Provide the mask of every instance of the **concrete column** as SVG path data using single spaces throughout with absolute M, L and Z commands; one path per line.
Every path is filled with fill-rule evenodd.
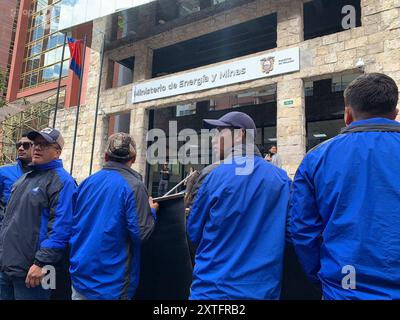
M 306 128 L 304 87 L 302 79 L 294 79 L 289 81 L 281 80 L 277 85 L 277 127 L 278 151 L 282 158 L 283 159 L 284 169 L 288 172 L 289 176 L 293 177 L 306 152 Z
M 303 82 L 301 79 L 289 80 L 285 80 L 285 76 L 277 85 L 277 125 L 278 153 L 283 157 L 284 168 L 292 178 L 305 154 L 306 148 L 305 108 Z M 304 38 L 303 9 L 303 1 L 282 0 L 278 9 L 277 43 L 278 48 L 296 45 L 302 42 Z
M 142 81 L 143 80 L 150 79 L 152 74 L 153 51 L 152 49 L 147 46 L 143 43 L 138 45 L 138 47 L 135 51 L 135 55 L 134 78 L 134 82 Z
M 284 47 L 294 45 L 299 43 L 303 41 L 304 37 L 303 9 L 303 5 L 302 1 L 284 0 L 279 2 L 278 16 L 277 18 L 278 22 L 277 29 L 277 43 L 278 47 Z
M 149 117 L 149 111 L 142 108 L 139 109 L 134 106 L 131 112 L 131 121 L 130 134 L 133 136 L 137 146 L 137 157 L 133 168 L 141 174 L 145 179 L 146 171 L 146 156 L 147 146 L 146 137 L 148 129 Z M 152 74 L 153 50 L 144 43 L 141 43 L 135 50 L 134 82 L 150 79 Z
M 133 137 L 136 143 L 137 149 L 137 154 L 136 161 L 133 168 L 141 174 L 145 179 L 146 171 L 146 159 L 147 143 L 146 138 L 148 130 L 149 120 L 149 111 L 145 109 L 141 108 L 134 108 L 131 112 L 131 122 L 130 133 Z

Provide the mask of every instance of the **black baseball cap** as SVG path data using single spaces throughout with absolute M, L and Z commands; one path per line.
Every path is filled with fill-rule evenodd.
M 54 144 L 58 144 L 61 150 L 64 146 L 64 140 L 60 132 L 56 129 L 51 128 L 47 128 L 40 131 L 33 131 L 29 133 L 28 132 L 27 138 L 31 140 L 32 141 L 39 136 L 43 137 L 48 143 Z
M 256 126 L 252 118 L 246 114 L 242 112 L 230 112 L 218 119 L 203 119 L 203 126 L 207 129 L 211 129 L 219 127 L 231 127 L 235 128 L 240 129 L 254 130 L 254 136 L 256 133 Z

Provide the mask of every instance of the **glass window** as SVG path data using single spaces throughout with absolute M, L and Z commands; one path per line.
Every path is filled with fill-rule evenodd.
M 34 74 L 32 74 L 32 76 L 30 78 L 29 86 L 33 86 L 37 84 L 38 80 L 38 74 L 36 73 Z
M 52 0 L 38 0 L 36 6 L 36 11 L 39 11 L 45 8 L 49 5 Z
M 109 125 L 108 123 L 109 128 L 108 132 L 109 136 L 115 133 L 122 132 L 130 134 L 130 126 L 131 114 L 129 113 L 125 113 L 123 114 L 113 115 L 109 117 Z
M 59 23 L 60 7 L 61 0 L 33 0 L 31 7 L 33 13 L 28 24 L 33 27 L 29 32 L 29 36 L 30 42 L 26 45 L 24 55 L 25 59 L 24 64 L 25 72 L 28 73 L 21 76 L 21 89 L 28 87 L 40 85 L 42 83 L 54 80 L 58 78 L 60 70 L 60 62 L 62 54 L 62 50 L 64 35 L 57 32 Z M 65 52 L 65 63 L 63 69 L 62 75 L 67 77 L 68 71 L 68 60 L 70 56 L 68 47 Z
M 342 24 L 342 21 L 345 16 L 342 12 L 342 8 L 347 5 L 350 5 L 354 7 L 356 12 L 355 28 L 361 26 L 361 0 L 338 0 L 334 1 L 320 0 L 314 0 L 304 4 L 304 39 L 307 40 L 344 31 Z
M 52 18 L 59 17 L 60 15 L 60 11 L 61 9 L 60 4 L 57 4 L 53 6 L 52 9 L 51 13 L 52 17 Z
M 308 81 L 310 82 L 305 82 L 305 96 L 313 96 L 313 81 Z
M 276 127 L 265 127 L 264 130 L 264 143 L 265 145 L 272 144 L 276 144 L 277 140 L 276 135 Z
M 37 43 L 31 47 L 30 56 L 34 56 L 40 54 L 42 51 L 42 42 L 39 42 Z
M 340 92 L 344 91 L 347 87 L 353 80 L 359 76 L 359 74 L 348 74 L 346 75 L 336 76 L 332 78 L 332 92 Z
M 44 22 L 44 18 L 46 18 L 42 15 L 40 15 L 36 16 L 33 20 L 34 21 L 32 25 L 32 27 L 35 27 L 40 25 Z
M 44 69 L 43 70 L 43 80 L 48 81 L 53 79 L 54 77 L 54 67 L 48 67 Z
M 50 36 L 48 39 L 47 49 L 51 49 L 57 46 L 58 44 L 58 37 L 60 37 L 57 34 Z
M 50 32 L 53 33 L 58 31 L 59 21 L 59 17 L 58 17 L 54 19 L 50 22 Z
M 200 11 L 200 2 L 199 0 L 195 1 L 180 0 L 179 11 L 179 15 L 182 16 L 190 15 L 191 14 Z
M 39 39 L 43 37 L 44 35 L 44 27 L 45 26 L 41 25 L 39 26 L 33 30 L 32 37 L 32 41 L 38 40 Z
M 165 22 L 173 20 L 180 17 L 184 17 L 200 11 L 209 7 L 225 2 L 227 0 L 171 0 L 165 1 L 166 0 L 157 2 L 157 20 L 158 24 L 164 24 Z
M 212 99 L 210 102 L 210 111 L 222 110 L 241 107 L 245 106 L 256 105 L 273 102 L 276 101 L 276 86 L 272 86 L 263 90 L 255 91 L 250 91 L 229 96 L 225 96 L 217 98 Z
M 192 104 L 177 105 L 176 108 L 176 116 L 179 117 L 191 115 L 196 114 L 196 103 L 190 103 Z
M 64 61 L 63 65 L 63 69 L 62 76 L 65 77 L 68 75 L 69 69 L 69 65 L 68 61 Z
M 52 50 L 45 53 L 45 58 L 44 65 L 49 65 L 53 64 L 57 62 L 56 51 L 57 50 Z
M 345 126 L 343 119 L 338 119 L 336 120 L 329 120 L 325 121 L 309 122 L 307 125 L 307 151 L 314 147 L 321 143 L 338 135 L 341 129 Z
M 109 70 L 108 72 L 107 89 L 112 88 L 116 88 L 127 85 L 133 83 L 133 77 L 135 61 L 135 57 L 133 56 L 122 60 L 116 61 L 110 60 Z
M 28 72 L 32 70 L 32 60 L 27 60 L 25 64 L 25 71 Z

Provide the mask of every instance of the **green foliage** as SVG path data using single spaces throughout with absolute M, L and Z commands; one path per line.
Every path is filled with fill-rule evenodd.
M 5 73 L 1 70 L 0 71 L 0 107 L 3 107 L 6 103 L 4 97 L 3 99 L 3 94 L 6 92 L 7 86 Z

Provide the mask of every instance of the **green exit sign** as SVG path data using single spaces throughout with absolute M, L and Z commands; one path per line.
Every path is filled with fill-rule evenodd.
M 294 100 L 288 100 L 284 101 L 284 106 L 290 106 L 294 105 Z

